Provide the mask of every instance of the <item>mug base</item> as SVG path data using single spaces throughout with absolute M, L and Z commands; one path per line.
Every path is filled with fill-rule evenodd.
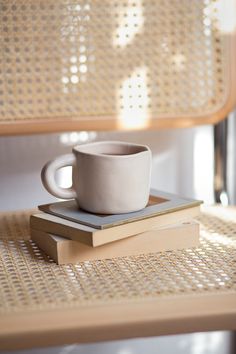
M 86 208 L 79 204 L 79 201 L 76 199 L 77 204 L 78 208 L 84 211 L 92 214 L 108 216 L 110 215 L 125 214 L 137 212 L 144 209 L 147 206 L 148 202 L 143 206 L 142 207 L 126 209 L 122 209 L 122 210 L 118 208 L 110 209 L 98 209 L 100 210 L 94 209 Z

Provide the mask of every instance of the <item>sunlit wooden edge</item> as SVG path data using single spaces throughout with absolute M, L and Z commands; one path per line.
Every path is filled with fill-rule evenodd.
M 162 118 L 152 119 L 148 121 L 147 125 L 141 127 L 137 127 L 126 128 L 119 125 L 119 120 L 112 117 L 102 117 L 102 119 L 86 118 L 86 120 L 81 119 L 77 121 L 73 120 L 49 120 L 45 121 L 41 120 L 35 121 L 26 120 L 23 122 L 18 122 L 0 123 L 0 135 L 20 135 L 50 133 L 76 131 L 109 131 L 150 130 L 161 129 L 184 128 L 200 125 L 209 124 L 215 124 L 227 117 L 227 116 L 233 109 L 235 104 L 234 102 L 230 102 L 219 111 L 205 116 Z
M 82 306 L 78 308 L 33 311 L 29 311 L 0 316 L 0 349 L 5 350 L 22 349 L 76 343 L 83 343 L 131 338 L 187 333 L 202 331 L 229 330 L 236 329 L 236 293 L 218 294 L 214 293 L 211 294 L 198 294 L 151 299 L 122 303 Z

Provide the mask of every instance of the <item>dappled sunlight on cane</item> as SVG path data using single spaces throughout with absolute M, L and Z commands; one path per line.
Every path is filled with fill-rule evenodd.
M 130 77 L 125 80 L 120 87 L 118 92 L 118 96 L 117 101 L 119 105 L 119 123 L 120 127 L 127 128 L 144 128 L 148 126 L 149 119 L 148 114 L 148 106 L 149 102 L 147 82 L 147 68 L 142 67 L 136 69 Z

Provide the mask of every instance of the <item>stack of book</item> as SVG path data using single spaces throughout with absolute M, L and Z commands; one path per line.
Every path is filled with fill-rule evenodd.
M 79 209 L 75 200 L 61 201 L 49 204 L 39 206 L 40 212 L 30 216 L 31 237 L 40 248 L 58 264 L 76 263 L 81 261 L 98 260 L 151 253 L 168 250 L 172 250 L 195 247 L 199 245 L 199 224 L 193 219 L 199 215 L 201 201 L 183 198 L 167 193 L 154 190 L 151 191 L 148 205 L 142 210 L 132 213 L 112 215 L 103 215 L 93 214 Z

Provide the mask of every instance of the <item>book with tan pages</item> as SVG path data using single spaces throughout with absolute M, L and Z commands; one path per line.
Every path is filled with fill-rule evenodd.
M 159 229 L 153 229 L 142 233 L 132 237 L 106 244 L 95 248 L 82 243 L 65 238 L 51 233 L 47 233 L 40 230 L 31 229 L 31 238 L 39 247 L 58 264 L 62 264 L 75 263 L 85 261 L 99 260 L 130 256 L 173 250 L 191 248 L 199 246 L 199 224 L 194 221 L 187 221 Z
M 94 228 L 68 220 L 46 213 L 38 213 L 30 216 L 30 227 L 32 228 L 64 237 L 95 247 L 132 236 L 147 231 L 149 231 L 154 228 L 159 228 L 194 218 L 200 214 L 200 206 L 196 206 L 190 208 L 178 210 L 171 213 L 164 214 L 116 226 L 105 229 L 98 229 Z

